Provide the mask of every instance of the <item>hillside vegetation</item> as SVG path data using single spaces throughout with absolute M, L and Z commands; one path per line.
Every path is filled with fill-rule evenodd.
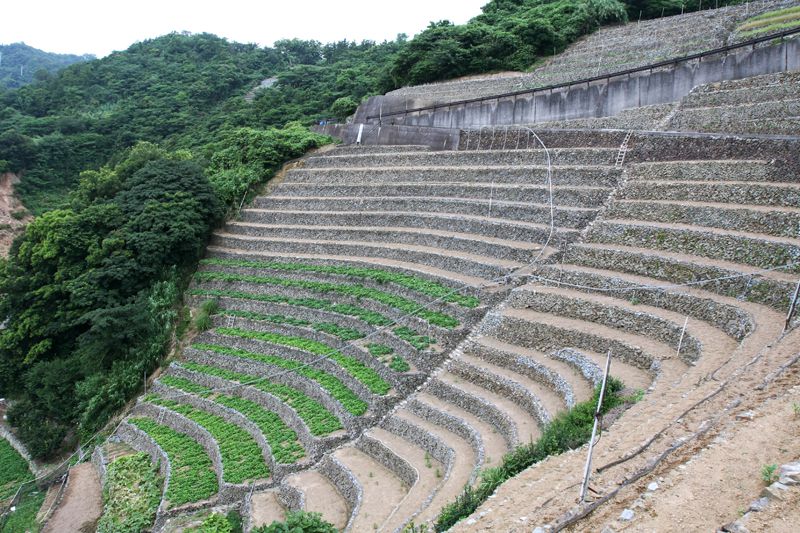
M 201 255 L 210 230 L 283 163 L 330 139 L 310 133 L 305 126 L 325 116 L 345 119 L 364 97 L 404 84 L 502 68 L 527 68 L 543 53 L 548 54 L 606 22 L 625 21 L 627 10 L 650 6 L 647 15 L 680 10 L 680 2 L 494 0 L 485 5 L 483 14 L 462 26 L 438 22 L 410 41 L 405 36 L 383 43 L 343 41 L 324 45 L 315 41 L 283 40 L 268 48 L 233 43 L 209 34 L 172 34 L 137 44 L 99 60 L 79 63 L 25 87 L 0 93 L 0 171 L 11 170 L 23 176 L 18 189 L 27 207 L 39 216 L 15 242 L 0 270 L 0 314 L 7 325 L 0 333 L 0 394 L 16 400 L 8 416 L 33 455 L 44 458 L 75 440 L 92 434 L 141 389 L 143 376 L 160 363 L 180 321 L 182 292 Z M 277 77 L 278 83 L 248 99 L 244 95 L 266 77 Z M 455 46 L 461 55 L 449 64 Z M 508 46 L 521 51 L 507 58 Z
M 6 45 L 0 45 L 0 90 L 18 88 L 38 80 L 45 80 L 49 78 L 60 70 L 74 63 L 93 60 L 94 56 L 88 54 L 82 55 L 49 53 L 32 47 L 22 43 L 15 43 Z

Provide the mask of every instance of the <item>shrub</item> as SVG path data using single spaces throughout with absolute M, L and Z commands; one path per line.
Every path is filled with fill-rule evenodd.
M 195 329 L 200 332 L 205 331 L 213 327 L 213 320 L 212 316 L 216 314 L 219 310 L 219 301 L 215 299 L 213 300 L 205 300 L 201 305 L 195 317 L 194 322 Z
M 765 485 L 769 485 L 776 481 L 778 477 L 777 472 L 777 464 L 769 464 L 763 466 L 761 470 L 761 478 Z
M 337 533 L 337 529 L 331 524 L 325 521 L 320 513 L 301 511 L 296 511 L 287 513 L 285 522 L 280 522 L 276 521 L 268 525 L 253 529 L 251 533 Z
M 108 466 L 103 492 L 104 507 L 103 514 L 97 526 L 98 533 L 137 533 L 152 525 L 161 497 L 161 488 L 162 482 L 148 455 L 144 453 L 120 457 Z

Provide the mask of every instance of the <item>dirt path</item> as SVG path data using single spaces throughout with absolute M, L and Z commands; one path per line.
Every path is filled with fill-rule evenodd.
M 251 526 L 258 527 L 271 524 L 274 521 L 283 521 L 285 518 L 285 510 L 279 502 L 274 491 L 266 491 L 259 493 L 254 493 L 251 501 Z
M 61 502 L 44 529 L 42 533 L 88 533 L 94 531 L 102 512 L 102 494 L 99 476 L 91 463 L 83 463 L 70 470 L 68 485 Z

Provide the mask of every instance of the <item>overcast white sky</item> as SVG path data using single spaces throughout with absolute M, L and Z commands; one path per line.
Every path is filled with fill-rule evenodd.
M 344 39 L 360 41 L 366 39 L 381 41 L 394 38 L 399 33 L 406 33 L 410 37 L 424 29 L 430 21 L 446 19 L 456 23 L 462 23 L 479 14 L 480 8 L 489 0 L 263 0 L 259 1 L 219 0 L 212 2 L 205 0 L 127 0 L 123 2 L 111 0 L 12 0 L 0 2 L 0 44 L 19 42 L 50 52 L 81 54 L 90 53 L 102 57 L 116 50 L 123 50 L 135 42 L 162 35 L 173 31 L 208 32 L 239 42 L 271 45 L 276 40 L 287 38 L 315 39 L 325 43 Z

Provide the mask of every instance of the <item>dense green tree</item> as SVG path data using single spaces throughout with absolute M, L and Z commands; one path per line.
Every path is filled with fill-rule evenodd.
M 58 71 L 74 63 L 93 60 L 95 56 L 89 55 L 55 54 L 42 51 L 22 43 L 14 43 L 6 45 L 0 45 L 0 83 L 0 88 L 17 88 L 35 81 L 47 80 Z
M 158 288 L 161 282 L 176 285 L 175 273 L 195 264 L 211 228 L 221 215 L 221 204 L 200 167 L 183 153 L 169 153 L 144 143 L 129 151 L 127 157 L 114 167 L 85 172 L 67 208 L 50 211 L 32 221 L 23 236 L 15 241 L 0 278 L 0 313 L 8 322 L 0 334 L 0 390 L 25 397 L 9 411 L 10 421 L 21 428 L 24 440 L 40 440 L 36 454 L 46 454 L 57 446 L 70 425 L 80 421 L 83 432 L 93 429 L 122 404 L 138 386 L 143 371 L 152 369 L 163 350 L 168 312 L 178 294 L 177 289 Z M 34 415 L 47 422 L 40 429 L 32 422 Z M 43 438 L 42 432 L 53 433 L 52 438 Z

